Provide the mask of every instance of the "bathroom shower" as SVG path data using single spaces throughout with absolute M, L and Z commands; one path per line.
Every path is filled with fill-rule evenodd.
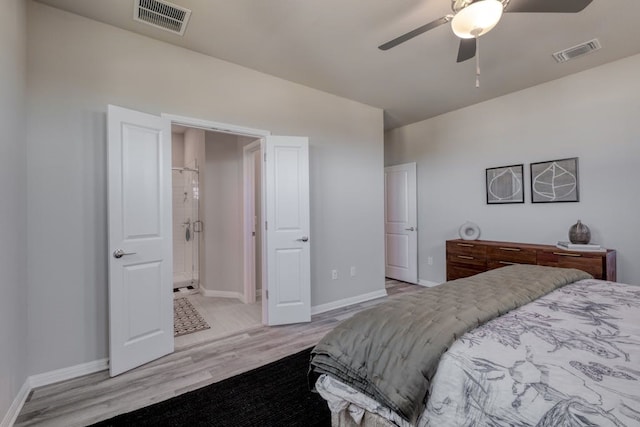
M 174 276 L 174 289 L 188 286 L 199 287 L 199 264 L 200 236 L 202 229 L 202 223 L 199 219 L 199 171 L 196 165 L 192 167 L 172 167 L 173 204 L 173 248 L 174 260 L 173 264 Z
M 185 241 L 188 242 L 191 240 L 191 230 L 190 232 L 191 226 L 191 221 L 190 219 L 186 219 L 188 220 L 182 224 L 185 226 Z

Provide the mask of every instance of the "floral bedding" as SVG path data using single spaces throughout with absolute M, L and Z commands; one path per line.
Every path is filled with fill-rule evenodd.
M 458 339 L 442 357 L 432 383 L 425 411 L 418 419 L 416 426 L 640 426 L 640 287 L 591 279 L 586 279 L 565 286 L 468 332 Z M 358 392 L 343 385 L 333 386 L 325 379 L 326 387 L 316 385 L 323 395 L 332 399 L 334 408 L 351 408 L 350 412 L 357 413 L 355 406 L 383 415 L 393 425 L 407 425 L 401 418 L 390 414 L 371 399 L 362 399 Z

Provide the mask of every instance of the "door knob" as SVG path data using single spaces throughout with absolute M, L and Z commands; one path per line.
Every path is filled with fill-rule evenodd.
M 296 239 L 296 241 L 307 242 L 309 240 L 308 236 L 303 236 L 302 238 Z
M 415 229 L 413 226 L 409 228 L 405 228 L 406 231 L 414 231 Z
M 134 252 L 130 252 L 128 253 L 126 252 L 122 249 L 116 249 L 113 253 L 113 257 L 117 259 L 118 259 L 125 255 L 130 255 L 137 254 Z

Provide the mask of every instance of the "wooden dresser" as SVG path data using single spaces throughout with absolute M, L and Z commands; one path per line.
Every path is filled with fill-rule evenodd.
M 457 239 L 446 241 L 447 280 L 452 280 L 469 276 L 492 269 L 514 264 L 535 264 L 539 265 L 579 269 L 591 274 L 594 278 L 612 281 L 616 281 L 616 250 L 608 250 L 604 252 L 569 251 L 560 249 L 553 245 L 544 245 L 508 242 L 503 242 L 476 240 L 472 241 Z

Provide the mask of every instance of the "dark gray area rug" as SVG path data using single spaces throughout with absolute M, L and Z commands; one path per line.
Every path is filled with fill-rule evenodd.
M 325 401 L 316 393 L 309 391 L 307 376 L 311 347 L 298 353 L 253 370 L 135 411 L 92 425 L 102 427 L 139 426 L 271 426 L 301 426 L 318 427 L 331 425 L 331 414 Z

